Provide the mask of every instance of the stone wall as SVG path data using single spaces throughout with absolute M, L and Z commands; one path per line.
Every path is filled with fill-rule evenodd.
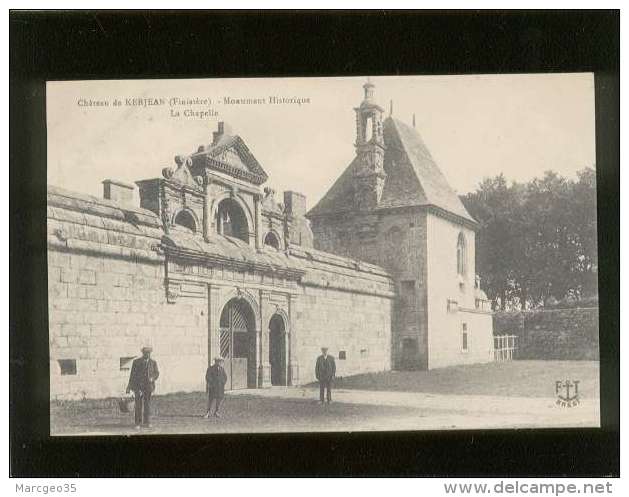
M 382 214 L 378 216 L 359 213 L 317 218 L 313 218 L 313 228 L 315 232 L 315 246 L 323 250 L 345 255 L 384 267 L 395 281 L 396 291 L 400 298 L 396 299 L 392 313 L 392 366 L 398 369 L 427 367 L 427 316 L 426 307 L 427 293 L 425 260 L 426 248 L 426 213 L 417 209 L 408 209 Z M 416 344 L 416 351 L 411 355 L 403 351 L 403 344 L 409 340 Z
M 51 399 L 96 398 L 123 395 L 127 383 L 132 359 L 138 356 L 142 345 L 151 344 L 161 372 L 155 393 L 203 390 L 205 369 L 209 358 L 220 353 L 218 342 L 219 317 L 226 303 L 236 295 L 245 296 L 255 314 L 256 347 L 260 349 L 261 386 L 269 386 L 269 327 L 271 318 L 279 312 L 286 324 L 290 377 L 296 385 L 314 380 L 314 362 L 324 344 L 338 359 L 338 375 L 345 375 L 390 369 L 391 307 L 394 291 L 390 276 L 381 268 L 359 261 L 292 245 L 289 252 L 269 250 L 258 252 L 243 242 L 224 242 L 226 252 L 220 262 L 209 263 L 174 260 L 162 244 L 165 238 L 160 219 L 156 214 L 141 208 L 121 208 L 112 202 L 50 188 L 48 194 L 48 256 L 50 379 Z M 275 268 L 269 273 L 229 265 L 228 254 L 234 257 L 250 256 Z M 299 281 L 280 272 L 289 268 L 302 274 Z M 206 246 L 218 252 L 219 238 Z M 176 239 L 174 227 L 169 238 Z
M 475 255 L 474 248 L 475 232 L 469 229 L 430 213 L 427 217 L 428 242 L 427 247 L 428 319 L 429 337 L 429 369 L 459 364 L 464 364 L 488 362 L 493 359 L 492 326 L 491 312 L 476 308 L 475 267 Z M 462 276 L 457 273 L 457 243 L 460 233 L 465 236 L 467 248 L 467 269 Z M 467 334 L 467 351 L 463 346 L 463 334 Z
M 391 370 L 391 317 L 394 293 L 391 278 L 376 266 L 310 250 L 292 253 L 302 261 L 306 274 L 302 280 L 301 291 L 295 302 L 295 325 L 300 376 L 300 383 L 304 384 L 315 380 L 314 367 L 322 346 L 328 346 L 330 354 L 336 358 L 337 376 L 345 376 L 362 373 Z M 359 268 L 350 266 L 355 263 Z
M 544 310 L 538 310 L 519 312 L 500 312 L 494 314 L 494 334 L 499 335 L 509 334 L 518 336 L 517 343 L 516 359 L 591 360 L 599 360 L 599 342 L 598 307 L 593 308 L 579 308 Z
M 130 360 L 140 354 L 140 348 L 147 343 L 154 347 L 154 355 L 163 373 L 158 383 L 159 393 L 203 388 L 203 373 L 207 364 L 207 300 L 204 295 L 178 306 L 168 305 L 164 285 L 164 257 L 154 249 L 162 234 L 159 221 L 154 215 L 142 209 L 121 210 L 112 203 L 55 189 L 48 189 L 48 271 L 49 303 L 50 377 L 51 399 L 117 396 L 123 394 L 128 380 Z

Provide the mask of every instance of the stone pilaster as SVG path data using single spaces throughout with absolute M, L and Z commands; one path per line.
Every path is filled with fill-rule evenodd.
M 297 328 L 296 309 L 296 305 L 299 297 L 295 295 L 289 295 L 288 302 L 289 324 L 289 328 L 286 339 L 287 347 L 288 378 L 287 385 L 299 385 L 300 381 L 299 379 L 298 348 L 297 338 L 298 334 Z
M 284 339 L 284 357 L 286 358 L 284 366 L 284 376 L 285 382 L 283 383 L 287 386 L 291 384 L 290 382 L 291 377 L 290 364 L 290 334 L 288 329 L 286 329 Z
M 254 195 L 254 203 L 255 217 L 254 221 L 255 225 L 254 227 L 255 233 L 255 246 L 258 250 L 262 248 L 262 228 L 261 230 L 262 222 L 262 218 L 261 195 Z
M 260 322 L 259 326 L 260 332 L 260 341 L 261 345 L 260 350 L 261 357 L 258 367 L 258 385 L 260 388 L 271 387 L 271 368 L 269 360 L 269 347 L 270 333 L 269 324 L 271 315 L 268 311 L 268 307 L 269 293 L 261 290 L 260 293 Z
M 208 241 L 211 233 L 211 205 L 210 182 L 209 178 L 205 177 L 203 184 L 204 188 L 203 209 L 203 236 L 206 241 Z
M 219 335 L 220 317 L 220 288 L 214 285 L 208 285 L 208 358 L 209 364 L 213 364 L 213 358 L 220 355 L 220 339 Z

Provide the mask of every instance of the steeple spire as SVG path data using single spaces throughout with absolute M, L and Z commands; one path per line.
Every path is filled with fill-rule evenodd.
M 392 116 L 393 114 L 393 100 L 390 100 L 390 107 L 389 116 Z

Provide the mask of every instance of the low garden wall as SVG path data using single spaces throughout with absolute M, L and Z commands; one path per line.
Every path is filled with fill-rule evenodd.
M 517 336 L 515 358 L 520 359 L 573 360 L 599 360 L 599 340 L 598 307 L 586 308 L 552 309 L 511 312 L 496 312 L 493 317 L 494 335 L 501 335 L 508 334 Z

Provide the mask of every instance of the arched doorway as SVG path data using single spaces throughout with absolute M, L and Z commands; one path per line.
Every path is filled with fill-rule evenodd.
M 271 371 L 271 385 L 287 385 L 286 341 L 285 323 L 281 315 L 275 314 L 271 319 L 269 325 L 269 360 Z
M 223 309 L 220 320 L 219 337 L 220 356 L 225 359 L 225 367 L 228 378 L 226 389 L 256 388 L 257 384 L 256 363 L 256 339 L 254 314 L 248 302 L 242 298 L 235 297 L 228 302 Z
M 226 198 L 219 202 L 216 212 L 216 220 L 215 218 L 217 232 L 222 235 L 237 238 L 249 243 L 249 229 L 246 216 L 240 205 L 234 200 L 230 198 Z

